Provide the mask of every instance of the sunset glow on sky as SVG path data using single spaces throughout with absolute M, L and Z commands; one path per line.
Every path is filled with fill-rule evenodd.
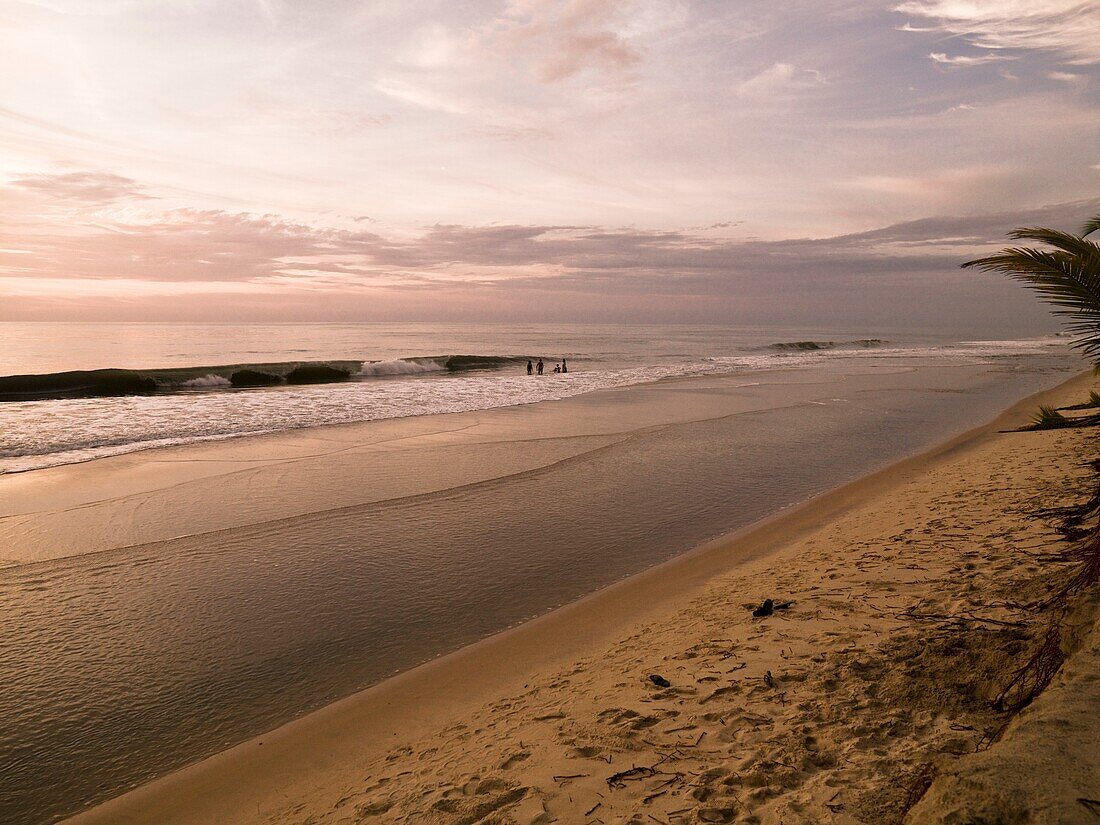
M 475 3 L 347 0 L 0 0 L 0 319 L 362 319 L 796 321 L 830 309 L 840 318 L 960 317 L 991 301 L 1004 319 L 1042 317 L 1031 296 L 992 277 L 958 271 L 958 263 L 1024 222 L 1074 229 L 1100 207 L 1100 4 L 1070 0 L 717 1 L 675 0 L 519 0 Z

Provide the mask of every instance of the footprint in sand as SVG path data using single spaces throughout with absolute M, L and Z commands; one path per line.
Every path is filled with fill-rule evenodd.
M 720 808 L 707 808 L 699 809 L 696 813 L 699 820 L 706 823 L 729 823 L 733 821 L 737 810 L 735 807 L 724 807 Z
M 361 817 L 368 817 L 379 816 L 389 811 L 393 804 L 391 800 L 384 800 L 367 803 L 356 808 L 356 813 Z
M 518 787 L 507 791 L 494 798 L 478 804 L 464 816 L 456 820 L 456 825 L 472 825 L 483 820 L 500 810 L 516 803 L 523 799 L 530 789 L 526 787 Z
M 599 757 L 602 753 L 602 749 L 596 746 L 582 746 L 574 748 L 574 752 L 577 756 L 590 759 Z
M 500 766 L 502 770 L 507 770 L 511 768 L 530 757 L 530 752 L 522 751 L 509 755 Z
M 411 747 L 407 746 L 401 746 L 393 749 L 390 752 L 386 757 L 387 761 L 391 762 L 411 756 L 413 752 Z

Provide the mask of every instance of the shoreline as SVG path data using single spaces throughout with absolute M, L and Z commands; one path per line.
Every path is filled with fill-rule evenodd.
M 648 428 L 717 420 L 732 415 L 774 412 L 808 403 L 803 399 L 765 407 L 714 404 L 706 415 L 654 410 L 620 424 L 597 420 L 580 433 L 556 425 L 551 432 L 531 439 L 518 423 L 536 411 L 553 410 L 552 419 L 568 415 L 589 419 L 589 406 L 633 394 L 691 389 L 730 382 L 734 388 L 783 387 L 788 379 L 811 375 L 810 385 L 821 379 L 810 367 L 717 376 L 673 376 L 642 384 L 597 389 L 564 398 L 471 411 L 407 416 L 275 430 L 146 448 L 23 471 L 0 473 L 0 531 L 7 526 L 8 557 L 0 556 L 0 568 L 215 533 L 386 499 L 349 497 L 333 502 L 319 500 L 302 487 L 290 495 L 297 509 L 267 481 L 257 496 L 241 497 L 239 477 L 294 466 L 300 477 L 327 463 L 339 473 L 343 486 L 335 485 L 337 495 L 344 495 L 357 479 L 348 462 L 354 457 L 375 459 L 379 451 L 436 443 L 453 447 L 492 444 L 503 435 L 527 446 L 578 438 L 607 444 Z M 457 488 L 497 477 L 463 471 L 436 486 L 422 485 L 389 492 L 392 498 Z M 142 524 L 102 511 L 125 499 L 146 500 Z M 184 506 L 178 494 L 187 486 L 189 496 L 208 496 L 204 507 Z M 501 478 L 548 466 L 539 462 L 519 463 Z M 897 366 L 878 374 L 914 374 L 921 368 Z M 196 488 L 201 485 L 221 491 L 213 499 Z M 934 367 L 946 373 L 968 367 L 953 364 Z M 564 457 L 581 454 L 563 446 Z M 66 543 L 79 543 L 80 550 L 68 551 Z
M 275 814 L 286 798 L 306 797 L 344 770 L 367 764 L 395 742 L 431 733 L 437 726 L 458 719 L 485 702 L 486 697 L 515 691 L 531 673 L 561 666 L 590 653 L 644 621 L 664 615 L 698 593 L 719 576 L 766 559 L 798 539 L 948 461 L 954 461 L 1003 434 L 998 429 L 1020 421 L 1038 402 L 1082 391 L 1093 378 L 1089 371 L 1013 404 L 993 420 L 920 453 L 814 497 L 528 621 L 416 667 L 259 736 L 77 815 L 71 821 L 80 823 L 253 821 Z
M 747 378 L 791 374 L 814 369 L 816 365 L 807 364 L 794 366 L 772 366 L 740 372 L 706 372 L 658 376 L 637 382 L 593 387 L 555 397 L 516 400 L 502 405 L 437 412 L 402 412 L 391 416 L 322 423 L 313 423 L 195 437 L 168 438 L 125 443 L 118 452 L 110 452 L 28 468 L 3 470 L 0 478 L 82 465 L 103 460 L 117 459 L 152 452 L 177 450 L 229 442 L 247 444 L 269 439 L 329 431 L 338 432 L 383 423 L 398 423 L 458 416 L 467 416 L 539 405 L 560 403 L 589 396 L 662 385 L 710 379 L 741 380 Z M 340 387 L 354 386 L 358 381 L 347 381 L 328 384 L 292 385 L 274 388 L 236 388 L 232 392 L 254 392 L 291 391 L 325 386 Z M 401 380 L 430 381 L 435 378 L 415 374 L 382 376 L 367 380 L 379 381 Z M 152 397 L 134 395 L 130 396 L 91 396 L 90 400 L 124 397 Z M 161 397 L 186 397 L 188 392 L 163 393 Z M 45 399 L 58 401 L 82 400 L 77 397 Z M 586 372 L 570 372 L 571 377 L 584 377 Z M 531 380 L 553 377 L 548 374 Z M 200 392 L 193 395 L 200 397 L 207 394 Z M 61 452 L 41 455 L 65 454 Z
M 809 365 L 783 369 L 775 368 L 740 373 L 663 376 L 652 380 L 612 387 L 599 387 L 559 398 L 529 400 L 504 405 L 451 412 L 402 414 L 389 417 L 320 424 L 308 424 L 292 427 L 215 435 L 171 443 L 136 442 L 147 446 L 31 468 L 0 471 L 0 478 L 44 472 L 85 465 L 95 462 L 153 453 L 201 447 L 229 442 L 246 446 L 267 439 L 314 434 L 324 435 L 326 431 L 338 432 L 383 423 L 397 423 L 460 416 L 466 416 L 538 405 L 559 403 L 602 393 L 611 393 L 654 385 L 672 384 L 710 378 L 722 378 L 737 379 L 799 372 L 811 368 Z M 383 380 L 412 378 L 422 380 L 419 376 L 405 376 L 384 377 Z
M 594 394 L 634 389 L 641 387 L 711 379 L 753 379 L 820 369 L 822 364 L 805 363 L 798 365 L 774 365 L 731 372 L 703 372 L 652 377 L 638 382 L 595 387 L 557 397 L 517 400 L 500 406 L 478 407 L 454 411 L 401 413 L 388 417 L 321 423 L 313 423 L 210 435 L 170 437 L 118 444 L 119 450 L 30 467 L 0 471 L 0 478 L 63 468 L 151 452 L 168 451 L 230 442 L 237 443 L 318 431 L 348 429 L 381 422 L 398 422 L 449 416 L 473 415 L 498 410 L 519 408 L 548 403 L 557 403 Z M 378 375 L 372 380 L 434 380 L 422 374 Z M 26 399 L 26 401 L 51 400 L 71 401 L 150 396 L 108 396 Z M 297 389 L 324 386 L 342 387 L 356 384 L 352 381 L 327 384 L 297 384 Z M 209 367 L 182 367 L 151 370 L 145 372 L 202 371 Z M 191 395 L 201 398 L 208 393 L 166 392 L 161 397 L 184 397 Z M 234 392 L 270 392 L 272 388 L 235 388 Z M 870 358 L 874 358 L 874 350 L 854 350 Z M 40 454 L 44 457 L 80 451 L 74 450 Z M 920 368 L 900 364 L 895 368 L 901 371 Z M 942 364 L 938 368 L 947 369 L 962 365 Z M 32 458 L 39 456 L 10 456 L 9 459 Z M 275 388 L 294 391 L 294 385 Z M 585 377 L 584 370 L 569 375 Z M 128 368 L 121 368 L 126 372 L 141 372 Z M 110 372 L 115 370 L 92 370 L 92 372 Z

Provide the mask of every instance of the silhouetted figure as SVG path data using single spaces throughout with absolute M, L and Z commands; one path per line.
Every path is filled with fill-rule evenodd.
M 567 373 L 568 371 L 566 360 L 563 358 L 561 365 L 561 370 L 559 370 L 563 373 Z
M 553 371 L 556 374 L 561 372 L 561 366 L 556 364 Z
M 540 358 L 537 363 L 536 368 L 537 374 L 541 376 L 544 371 L 544 365 L 542 359 Z
M 533 364 L 531 360 L 528 360 L 526 367 L 526 370 L 528 375 L 532 375 L 533 371 Z

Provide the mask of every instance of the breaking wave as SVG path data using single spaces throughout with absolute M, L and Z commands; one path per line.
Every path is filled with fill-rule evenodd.
M 857 339 L 844 342 L 826 341 L 815 341 L 811 340 L 773 343 L 767 349 L 783 351 L 812 351 L 842 348 L 869 348 L 883 346 L 890 342 L 882 339 Z
M 231 381 L 221 375 L 207 374 L 207 375 L 187 380 L 183 382 L 180 386 L 185 389 L 202 389 L 225 388 L 232 386 Z
M 104 369 L 0 377 L 0 401 L 14 401 L 142 395 L 187 391 L 207 391 L 277 386 L 283 384 L 330 383 L 390 376 L 405 376 L 441 372 L 450 373 L 499 369 L 526 361 L 529 356 L 452 355 L 402 358 L 384 361 L 351 361 L 291 362 L 240 364 L 150 370 Z
M 446 367 L 441 364 L 429 359 L 395 359 L 393 360 L 364 363 L 356 377 L 394 376 L 399 375 L 413 375 L 445 371 Z
M 364 362 L 355 377 L 369 377 L 403 375 L 413 375 L 437 372 L 455 372 L 498 369 L 512 365 L 526 362 L 530 356 L 441 355 L 437 356 L 403 358 L 384 361 Z

